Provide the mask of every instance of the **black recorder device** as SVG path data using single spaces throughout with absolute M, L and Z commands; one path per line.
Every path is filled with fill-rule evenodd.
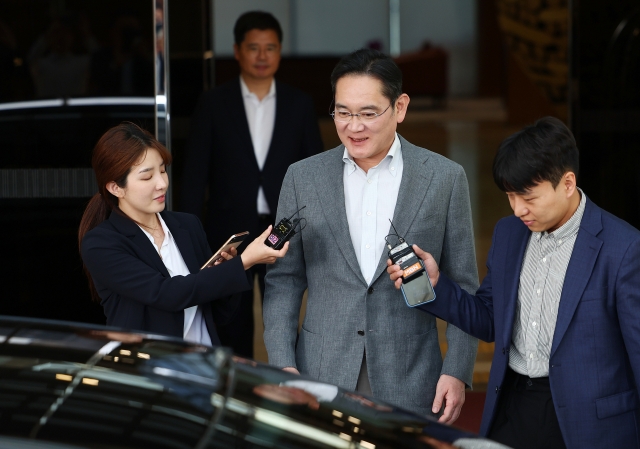
M 404 238 L 399 236 L 396 231 L 394 235 L 398 237 L 398 243 L 394 248 L 387 240 L 388 254 L 393 263 L 399 265 L 402 271 L 402 281 L 401 290 L 406 303 L 409 307 L 413 307 L 433 301 L 435 298 L 435 294 L 422 260 L 416 254 L 411 245 L 406 242 Z M 391 224 L 395 232 L 395 227 Z
M 302 218 L 292 218 L 307 206 L 303 206 L 290 217 L 281 219 L 272 229 L 271 233 L 267 238 L 264 243 L 268 246 L 276 250 L 281 250 L 284 244 L 288 241 L 296 234 L 296 228 L 306 219 Z

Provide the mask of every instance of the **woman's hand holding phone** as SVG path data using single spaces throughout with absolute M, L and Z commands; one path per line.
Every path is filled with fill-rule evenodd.
M 265 245 L 264 242 L 269 235 L 272 229 L 271 224 L 264 232 L 249 244 L 240 256 L 242 260 L 245 270 L 257 264 L 272 264 L 279 258 L 284 257 L 289 247 L 289 242 L 286 243 L 281 250 L 275 250 Z
M 227 260 L 230 260 L 236 256 L 237 256 L 237 250 L 235 247 L 231 247 L 228 252 L 224 252 L 224 250 L 220 255 L 221 257 L 215 261 L 213 265 L 216 266 L 222 263 Z

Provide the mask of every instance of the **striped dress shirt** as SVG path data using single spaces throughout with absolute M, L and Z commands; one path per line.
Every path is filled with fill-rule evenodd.
M 581 199 L 578 209 L 566 223 L 553 232 L 533 232 L 530 237 L 523 261 L 519 283 L 518 301 L 516 311 L 509 355 L 509 365 L 512 370 L 532 378 L 549 376 L 549 360 L 563 285 L 566 273 L 585 208 L 586 197 L 579 188 Z

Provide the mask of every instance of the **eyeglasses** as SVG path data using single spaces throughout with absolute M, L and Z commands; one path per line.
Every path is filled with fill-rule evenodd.
M 363 122 L 372 122 L 385 113 L 391 106 L 391 103 L 385 110 L 380 113 L 366 111 L 366 112 L 355 113 L 351 113 L 347 111 L 341 110 L 336 110 L 330 113 L 331 117 L 336 121 L 341 122 L 350 122 L 352 117 L 357 117 Z

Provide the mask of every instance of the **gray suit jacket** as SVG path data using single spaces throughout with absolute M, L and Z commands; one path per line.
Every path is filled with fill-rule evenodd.
M 370 382 L 374 396 L 422 414 L 430 414 L 437 382 L 441 374 L 451 375 L 471 385 L 478 340 L 450 325 L 447 329 L 448 351 L 444 363 L 441 356 L 435 317 L 407 306 L 400 291 L 396 290 L 386 274 L 386 251 L 381 257 L 371 284 L 367 284 L 362 275 L 351 240 L 344 202 L 343 171 L 343 145 L 291 165 L 285 177 L 279 199 L 277 218 L 288 217 L 303 205 L 307 207 L 299 214 L 306 219 L 306 227 L 291 240 L 289 253 L 267 271 L 263 312 L 265 328 L 264 338 L 271 365 L 297 367 L 302 374 L 349 389 L 355 389 L 365 348 Z M 468 291 L 476 292 L 478 281 L 468 186 L 465 173 L 461 166 L 437 154 L 415 146 L 400 137 L 404 167 L 393 221 L 400 235 L 434 255 L 442 271 Z M 306 314 L 298 337 L 298 320 L 303 293 L 308 289 Z

